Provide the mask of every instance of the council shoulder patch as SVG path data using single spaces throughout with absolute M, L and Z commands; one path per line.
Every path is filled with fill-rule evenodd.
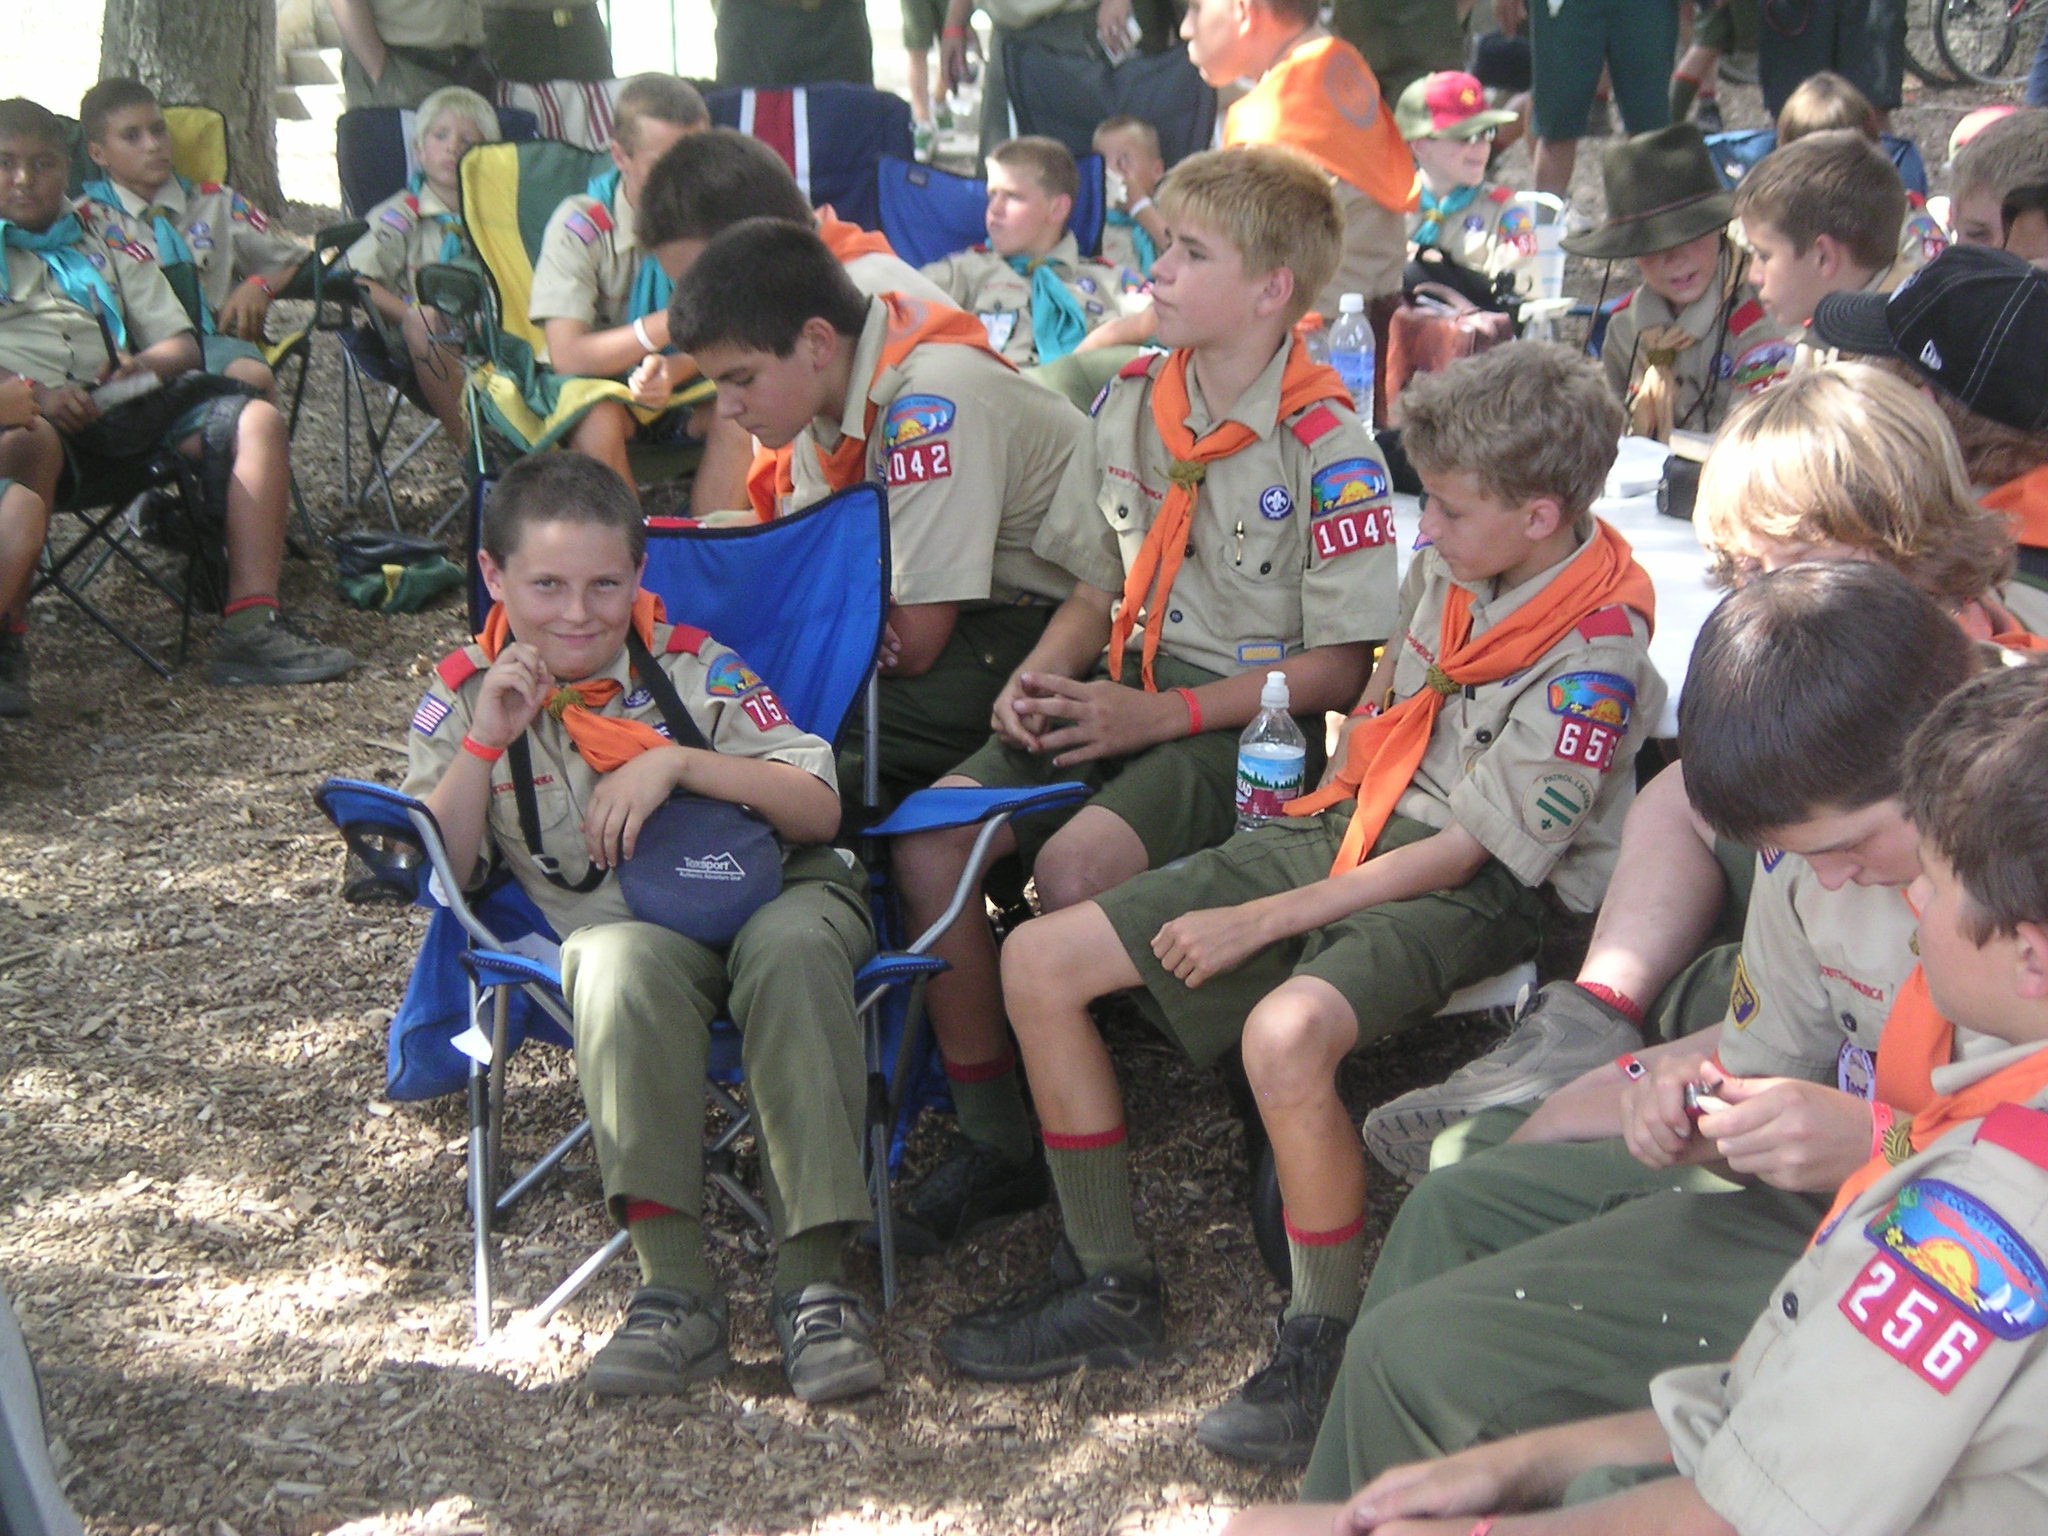
M 1365 458 L 1350 458 L 1333 463 L 1316 472 L 1311 479 L 1312 515 L 1318 518 L 1347 509 L 1386 499 L 1391 493 L 1390 481 L 1385 471 L 1376 461 Z
M 1636 688 L 1631 680 L 1616 674 L 1596 671 L 1565 673 L 1549 682 L 1547 693 L 1548 706 L 1551 712 L 1564 717 L 1592 721 L 1620 730 L 1627 729 L 1636 700 Z
M 716 658 L 706 670 L 705 692 L 711 696 L 736 698 L 762 686 L 762 679 L 755 673 L 736 655 L 729 653 Z
M 1542 842 L 1554 843 L 1568 840 L 1590 811 L 1595 799 L 1594 788 L 1581 774 L 1565 771 L 1553 771 L 1539 776 L 1523 794 L 1524 820 L 1532 835 Z
M 1865 1235 L 1885 1259 L 1895 1261 L 1944 1304 L 1944 1310 L 2005 1340 L 2019 1340 L 2048 1328 L 2048 1270 L 2029 1243 L 1982 1200 L 1945 1180 L 1922 1178 L 1909 1181 L 1865 1227 Z M 1861 1289 L 1852 1289 L 1842 1306 L 1853 1321 L 1863 1321 L 1851 1307 L 1857 1303 Z M 1932 1336 L 1946 1319 L 1930 1318 L 1928 1331 Z M 1885 1308 L 1886 1315 L 1904 1316 L 1904 1309 Z M 1968 1368 L 1965 1360 L 1952 1373 L 1958 1377 Z
M 1738 1029 L 1745 1028 L 1755 1019 L 1760 1005 L 1760 995 L 1749 977 L 1744 959 L 1738 956 L 1731 984 L 1729 1007 L 1732 1020 Z
M 931 394 L 911 394 L 898 397 L 891 405 L 884 422 L 883 441 L 886 448 L 894 449 L 947 431 L 956 419 L 956 405 L 947 398 Z
M 1743 351 L 1736 359 L 1732 378 L 1736 387 L 1751 390 L 1759 389 L 1771 382 L 1789 365 L 1796 350 L 1796 343 L 1781 339 L 1773 339 Z

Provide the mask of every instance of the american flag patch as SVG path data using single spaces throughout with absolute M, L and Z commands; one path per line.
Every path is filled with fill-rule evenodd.
M 412 728 L 422 734 L 432 735 L 451 712 L 451 705 L 429 693 L 422 700 L 412 718 Z

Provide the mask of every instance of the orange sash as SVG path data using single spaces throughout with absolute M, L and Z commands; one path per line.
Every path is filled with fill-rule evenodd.
M 1902 987 L 1882 1033 L 1876 1060 L 1875 1099 L 1913 1117 L 1908 1132 L 1913 1152 L 1919 1154 L 1959 1124 L 1983 1118 L 2002 1103 L 2026 1103 L 2048 1085 L 2048 1050 L 2038 1051 L 1949 1095 L 1935 1096 L 1930 1078 L 1933 1068 L 1950 1063 L 1953 1053 L 1953 1028 L 1936 1010 L 1921 967 L 1916 966 Z M 1891 1169 L 1892 1163 L 1882 1155 L 1873 1158 L 1845 1181 L 1819 1231 L 1827 1230 L 1862 1192 Z
M 829 204 L 817 210 L 815 229 L 820 239 L 834 258 L 844 265 L 861 256 L 873 254 L 894 255 L 893 248 L 883 234 L 867 230 L 856 224 L 839 219 Z
M 2043 465 L 2016 479 L 1993 489 L 1981 498 L 1981 504 L 1989 509 L 2007 513 L 2016 543 L 2037 548 L 2048 548 L 2048 465 Z
M 1276 144 L 1295 149 L 1387 209 L 1401 213 L 1419 206 L 1419 185 L 1414 159 L 1394 122 L 1370 65 L 1351 43 L 1325 35 L 1301 45 L 1277 62 L 1248 94 L 1228 109 L 1223 145 Z
M 812 446 L 829 487 L 834 492 L 859 484 L 865 475 L 867 440 L 873 430 L 878 407 L 872 396 L 874 381 L 891 368 L 899 366 L 916 347 L 926 344 L 948 344 L 975 347 L 1008 367 L 1012 366 L 988 345 L 986 332 L 978 318 L 957 309 L 942 308 L 894 292 L 875 297 L 888 311 L 888 326 L 876 366 L 868 381 L 849 381 L 849 391 L 858 386 L 866 398 L 863 430 L 858 437 L 848 434 L 830 454 L 814 441 Z M 748 474 L 748 493 L 758 521 L 773 521 L 785 499 L 794 493 L 793 443 L 780 450 L 761 450 Z
M 1619 603 L 1654 621 L 1654 590 L 1625 539 L 1605 522 L 1597 522 L 1594 539 L 1551 582 L 1512 615 L 1476 640 L 1470 638 L 1470 592 L 1454 583 L 1446 595 L 1435 662 L 1429 669 L 1425 686 L 1388 710 L 1353 727 L 1344 765 L 1328 786 L 1286 805 L 1288 816 L 1311 815 L 1354 795 L 1358 802 L 1332 869 L 1333 877 L 1363 863 L 1424 758 L 1445 698 L 1462 688 L 1495 682 L 1536 665 L 1588 615 Z
M 1197 440 L 1185 421 L 1191 405 L 1186 381 L 1192 353 L 1175 349 L 1153 384 L 1151 406 L 1153 427 L 1173 461 L 1169 470 L 1170 486 L 1127 577 L 1109 641 L 1108 664 L 1111 678 L 1121 679 L 1125 647 L 1142 609 L 1153 616 L 1162 611 L 1188 547 L 1187 534 L 1206 467 L 1256 444 L 1261 437 L 1241 422 L 1227 419 Z M 1293 337 L 1283 371 L 1279 415 L 1282 420 L 1327 399 L 1351 403 L 1342 379 L 1330 368 L 1310 362 L 1301 339 Z M 1148 622 L 1142 646 L 1142 683 L 1146 691 L 1158 691 L 1153 668 L 1163 625 Z
M 597 774 L 609 773 L 646 751 L 675 744 L 649 726 L 636 721 L 596 714 L 623 690 L 615 678 L 586 679 L 554 688 L 544 706 L 563 726 L 580 755 Z M 665 620 L 664 604 L 657 595 L 642 589 L 635 594 L 631 620 L 633 628 L 650 651 L 654 650 L 652 625 Z M 495 661 L 506 643 L 513 638 L 503 604 L 494 604 L 476 641 L 489 659 Z

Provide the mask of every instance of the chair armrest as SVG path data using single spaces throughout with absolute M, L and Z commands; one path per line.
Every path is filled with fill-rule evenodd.
M 557 969 L 529 957 L 504 951 L 473 949 L 464 952 L 460 958 L 462 965 L 472 976 L 480 988 L 489 989 L 504 986 L 540 986 L 559 993 L 563 985 Z
M 889 837 L 975 825 L 1000 815 L 1021 816 L 1078 805 L 1094 794 L 1092 787 L 1078 782 L 1063 782 L 1030 788 L 943 787 L 918 791 L 905 798 L 887 818 L 867 829 L 868 836 Z

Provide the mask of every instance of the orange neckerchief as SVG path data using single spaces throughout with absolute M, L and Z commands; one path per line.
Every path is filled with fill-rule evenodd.
M 831 453 L 812 443 L 829 488 L 835 492 L 856 485 L 865 477 L 867 440 L 872 433 L 878 408 L 872 397 L 874 381 L 889 369 L 900 365 L 914 348 L 927 343 L 974 347 L 1010 367 L 988 344 L 985 328 L 975 316 L 953 308 L 941 308 L 898 293 L 879 294 L 874 301 L 885 306 L 888 314 L 887 331 L 874 372 L 866 381 L 849 381 L 849 392 L 857 387 L 866 398 L 863 431 L 857 436 L 848 433 Z M 794 493 L 793 444 L 781 450 L 762 450 L 747 475 L 749 496 L 758 521 L 773 521 L 785 499 Z
M 674 744 L 651 727 L 636 721 L 596 714 L 623 691 L 617 679 L 594 678 L 555 687 L 544 706 L 562 725 L 585 762 L 598 774 L 609 773 L 646 751 Z M 657 595 L 642 589 L 635 594 L 630 622 L 644 645 L 653 650 L 652 625 L 665 619 L 664 603 Z M 493 662 L 512 637 L 503 604 L 494 604 L 476 643 Z
M 861 256 L 873 254 L 894 255 L 893 247 L 884 235 L 839 218 L 829 204 L 817 210 L 815 225 L 816 232 L 833 257 L 843 265 Z
M 1445 698 L 1462 688 L 1494 682 L 1536 665 L 1589 614 L 1619 603 L 1654 621 L 1654 590 L 1626 540 L 1601 520 L 1592 541 L 1540 592 L 1477 640 L 1471 639 L 1470 592 L 1453 583 L 1445 599 L 1435 663 L 1430 666 L 1425 686 L 1379 715 L 1363 721 L 1351 731 L 1344 767 L 1324 789 L 1286 804 L 1287 815 L 1311 815 L 1354 795 L 1358 802 L 1331 872 L 1335 877 L 1364 861 L 1423 760 Z
M 1273 143 L 1295 149 L 1387 209 L 1403 213 L 1419 206 L 1418 178 L 1413 157 L 1394 122 L 1372 70 L 1358 50 L 1338 37 L 1323 36 L 1302 44 L 1273 65 L 1247 95 L 1231 107 L 1226 116 L 1224 146 Z
M 1125 646 L 1143 608 L 1151 616 L 1161 612 L 1185 556 L 1196 499 L 1208 465 L 1261 442 L 1260 434 L 1240 421 L 1225 419 L 1197 440 L 1185 420 L 1191 407 L 1187 379 L 1192 353 L 1177 348 L 1154 382 L 1151 398 L 1152 424 L 1173 461 L 1168 471 L 1171 484 L 1126 579 L 1110 638 L 1108 661 L 1110 677 L 1121 678 Z M 1282 377 L 1278 417 L 1281 421 L 1324 400 L 1351 401 L 1341 378 L 1329 367 L 1312 363 L 1299 336 L 1291 338 Z M 1145 691 L 1158 691 L 1153 668 L 1163 625 L 1148 621 L 1142 647 L 1142 678 Z
M 2048 1085 L 2048 1050 L 2038 1051 L 1949 1095 L 1935 1095 L 1931 1080 L 1932 1069 L 1949 1063 L 1953 1054 L 1953 1027 L 1937 1013 L 1921 967 L 1916 966 L 1901 988 L 1881 1035 L 1876 1058 L 1875 1099 L 1913 1117 L 1907 1134 L 1916 1155 L 1961 1123 L 1982 1118 L 2002 1103 L 2026 1103 Z M 1853 1173 L 1844 1183 L 1819 1231 L 1828 1230 L 1863 1191 L 1894 1166 L 1881 1154 Z

